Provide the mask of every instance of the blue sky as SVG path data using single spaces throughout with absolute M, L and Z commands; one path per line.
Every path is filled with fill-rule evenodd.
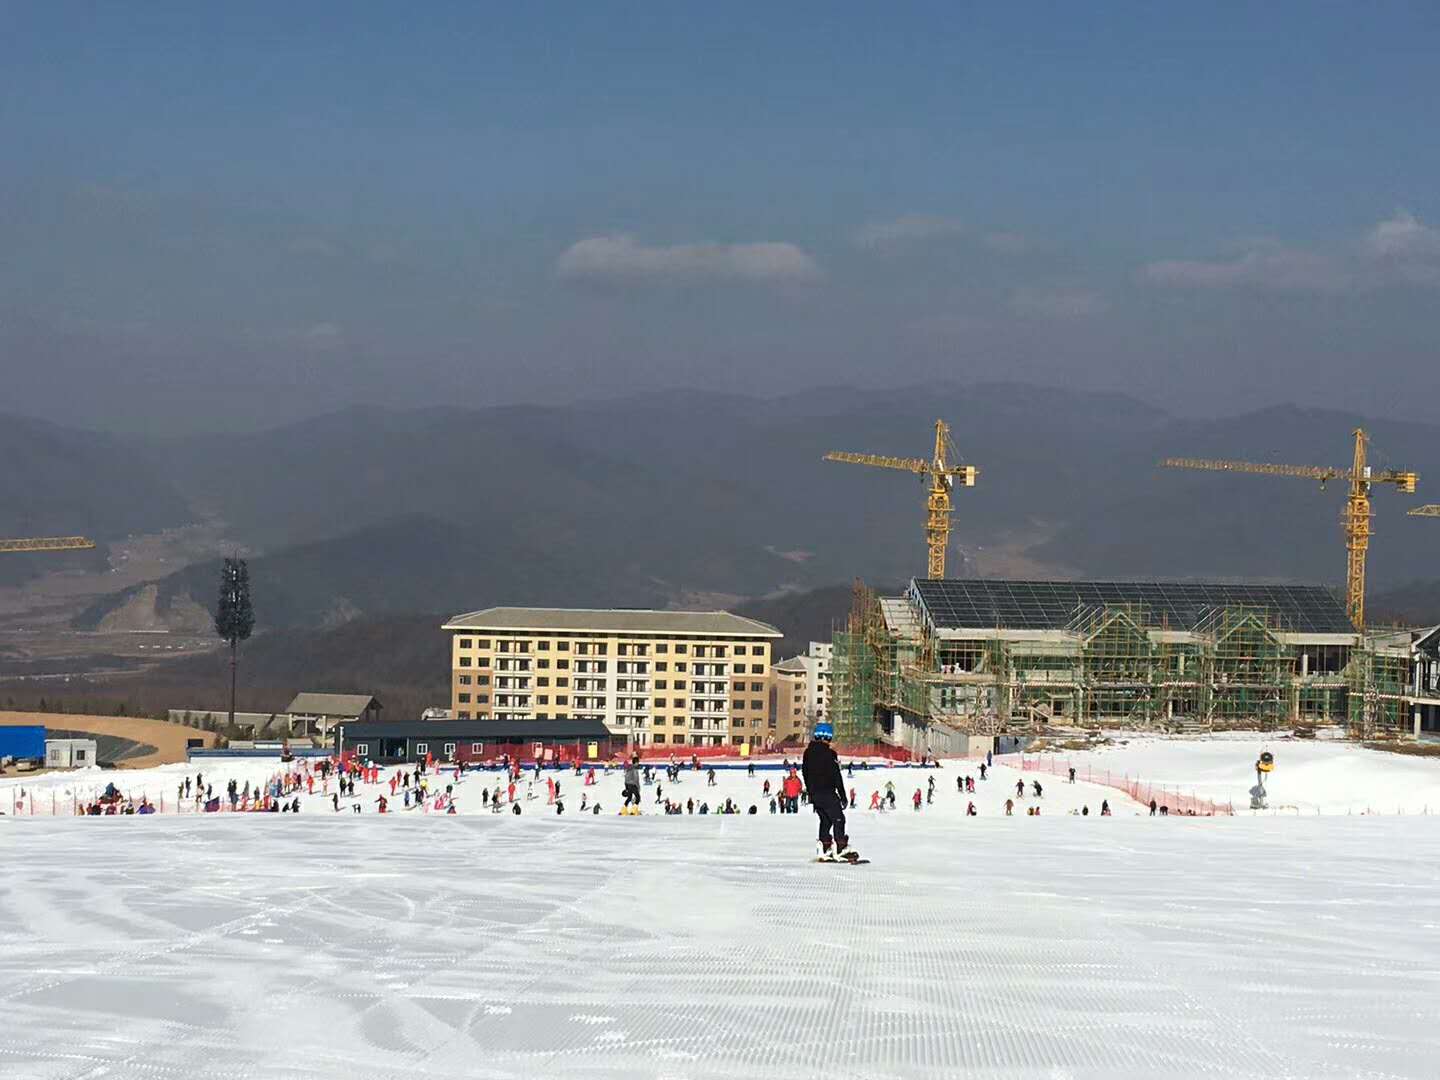
M 123 425 L 221 398 L 246 417 L 283 419 L 351 401 L 486 403 L 605 395 L 661 385 L 782 393 L 813 384 L 1008 378 L 1129 392 L 1180 412 L 1232 411 L 1287 400 L 1425 417 L 1440 383 L 1436 310 L 1440 307 L 1440 140 L 1436 140 L 1440 4 L 530 4 L 8 3 L 0 5 L 0 345 L 17 373 L 11 408 Z

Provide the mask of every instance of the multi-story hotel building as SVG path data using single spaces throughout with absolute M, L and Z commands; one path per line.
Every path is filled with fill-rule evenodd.
M 614 734 L 636 745 L 703 746 L 763 744 L 769 732 L 772 645 L 784 635 L 772 626 L 725 612 L 569 609 L 496 607 L 454 617 L 442 627 L 452 635 L 452 714 L 457 720 L 572 719 L 599 720 Z

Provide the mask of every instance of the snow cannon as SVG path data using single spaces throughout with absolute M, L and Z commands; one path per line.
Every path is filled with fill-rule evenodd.
M 1256 784 L 1250 789 L 1251 801 L 1251 809 L 1268 809 L 1267 799 L 1268 795 L 1265 785 L 1265 777 L 1274 770 L 1274 758 L 1272 753 L 1264 750 L 1260 755 L 1255 764 Z

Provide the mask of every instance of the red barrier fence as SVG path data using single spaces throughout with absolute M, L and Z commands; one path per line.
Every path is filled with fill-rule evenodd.
M 1234 810 L 1232 803 L 1219 803 L 1180 791 L 1173 786 L 1157 785 L 1127 775 L 1119 776 L 1108 770 L 1097 770 L 1087 763 L 1082 766 L 1074 766 L 1077 779 L 1122 791 L 1138 802 L 1147 807 L 1152 800 L 1162 807 L 1168 807 L 1168 813 L 1189 816 L 1233 816 Z M 1051 755 L 1019 755 L 1021 770 L 1027 772 L 1041 772 L 1068 778 L 1072 764 L 1069 760 L 1062 761 Z

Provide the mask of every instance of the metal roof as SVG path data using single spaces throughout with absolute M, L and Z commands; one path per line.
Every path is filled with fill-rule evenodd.
M 640 609 L 586 609 L 519 607 L 493 607 L 453 617 L 442 628 L 446 630 L 469 630 L 563 632 L 585 631 L 624 634 L 681 634 L 715 636 L 783 637 L 782 633 L 771 625 L 723 611 L 671 611 Z
M 808 673 L 808 668 L 803 658 L 796 656 L 785 660 L 775 665 L 773 670 L 782 673 L 797 673 L 804 674 Z
M 349 722 L 338 725 L 347 743 L 368 739 L 429 737 L 439 740 L 468 740 L 498 742 L 514 742 L 568 740 L 603 740 L 613 736 L 603 723 L 593 720 L 516 720 L 498 719 L 463 721 L 448 720 L 412 721 Z
M 362 715 L 373 701 L 379 707 L 378 701 L 371 695 L 339 694 L 302 692 L 295 697 L 287 708 L 287 712 L 293 715 L 335 717 L 354 717 Z
M 1014 581 L 983 579 L 913 580 L 910 593 L 936 629 L 1065 629 L 1081 609 L 1134 604 L 1144 609 L 1146 626 L 1182 629 L 1193 627 L 1216 608 L 1241 606 L 1266 609 L 1284 630 L 1312 633 L 1354 633 L 1342 603 L 1328 588 L 1317 586 L 1267 585 L 1182 582 L 1120 582 Z

